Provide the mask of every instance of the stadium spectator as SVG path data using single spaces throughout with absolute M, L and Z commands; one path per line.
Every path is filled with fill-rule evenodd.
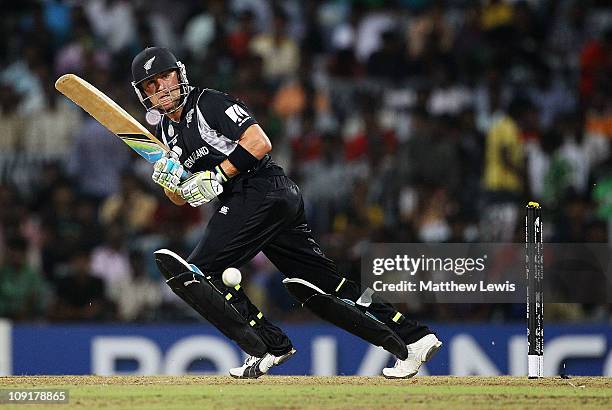
M 20 100 L 11 102 L 17 106 L 15 111 L 22 115 L 33 115 L 44 108 L 44 95 L 41 80 L 37 74 L 38 67 L 45 64 L 42 50 L 33 45 L 29 45 L 22 51 L 21 58 L 12 62 L 12 63 L 0 71 L 0 83 L 11 86 L 18 95 Z
M 80 192 L 99 202 L 117 191 L 120 184 L 121 175 L 128 168 L 130 161 L 130 152 L 125 149 L 125 145 L 103 126 L 94 119 L 88 116 L 83 119 L 83 125 L 77 131 L 73 146 L 68 169 L 73 177 Z
M 525 124 L 525 119 L 532 108 L 526 99 L 514 99 L 510 105 L 507 112 L 493 124 L 486 137 L 485 150 L 485 161 L 483 173 L 483 186 L 487 200 L 486 212 L 483 216 L 483 229 L 487 229 L 483 234 L 483 239 L 490 241 L 499 241 L 504 242 L 512 240 L 518 216 L 518 200 L 524 192 L 525 164 L 525 155 L 523 142 L 521 136 L 521 129 Z
M 555 75 L 549 68 L 541 68 L 537 74 L 537 80 L 533 87 L 530 91 L 529 96 L 531 103 L 537 107 L 539 114 L 539 127 L 543 130 L 549 130 L 563 113 L 574 111 L 576 108 L 576 98 L 567 87 L 563 79 Z
M 582 98 L 588 101 L 597 90 L 604 90 L 607 92 L 611 91 L 612 60 L 612 27 L 609 27 L 601 36 L 601 38 L 595 39 L 586 44 L 582 50 L 580 58 L 581 65 L 579 90 Z
M 418 12 L 409 22 L 407 31 L 408 49 L 410 58 L 419 65 L 422 72 L 426 72 L 430 64 L 435 64 L 441 61 L 451 50 L 454 39 L 453 27 L 448 22 L 441 3 L 437 2 L 433 2 L 422 10 Z
M 106 298 L 104 282 L 91 274 L 90 265 L 90 255 L 88 251 L 83 249 L 78 249 L 72 254 L 69 266 L 65 275 L 57 280 L 55 286 L 56 297 L 50 309 L 50 318 L 59 321 L 90 321 L 101 320 L 105 318 L 112 318 L 112 310 Z
M 153 221 L 154 215 L 158 205 L 157 199 L 152 195 L 145 191 L 143 183 L 134 174 L 126 173 L 121 176 L 121 186 L 119 192 L 108 197 L 102 204 L 100 210 L 100 220 L 104 225 L 118 224 L 122 225 L 127 233 L 131 234 L 146 233 Z
M 127 249 L 125 231 L 122 226 L 116 223 L 107 227 L 105 240 L 102 244 L 93 249 L 91 257 L 91 271 L 93 275 L 103 280 L 108 292 L 114 292 L 114 287 L 119 286 L 119 283 L 129 278 L 132 273 L 129 261 L 129 254 Z
M 97 37 L 102 39 L 112 53 L 120 52 L 131 45 L 135 38 L 135 29 L 136 27 L 133 6 L 130 2 L 123 0 L 93 0 L 85 3 L 84 8 L 85 13 Z
M 0 264 L 0 306 L 0 317 L 16 320 L 34 320 L 43 314 L 46 302 L 47 290 L 43 277 L 27 263 L 28 242 L 22 237 L 16 236 L 7 238 L 5 242 L 5 252 L 2 264 Z
M 281 9 L 277 7 L 274 11 L 273 24 L 270 31 L 255 36 L 250 44 L 250 49 L 252 53 L 261 57 L 263 61 L 263 72 L 266 79 L 272 84 L 278 84 L 282 81 L 296 74 L 300 63 L 300 57 L 298 45 L 287 33 L 287 27 L 288 15 Z
M 17 113 L 17 108 L 20 98 L 12 85 L 0 85 L 0 135 L 3 135 L 0 139 L 0 160 L 3 165 L 2 168 L 6 169 L 8 165 L 14 157 L 20 146 L 26 121 L 25 118 Z M 10 172 L 0 172 L 0 181 L 5 183 L 13 177 Z
M 161 297 L 162 293 L 161 289 L 160 282 L 152 279 L 145 270 L 144 257 L 142 253 L 138 252 L 131 252 L 129 256 L 131 271 L 131 276 L 119 280 L 109 291 L 109 298 L 114 301 L 117 307 L 117 313 L 120 320 L 129 322 L 136 321 L 149 321 L 155 317 L 156 310 L 160 306 L 162 301 Z
M 75 203 L 77 194 L 68 180 L 57 180 L 57 184 L 50 188 L 49 196 L 44 199 L 49 202 L 46 206 L 42 207 L 39 214 L 42 232 L 41 254 L 43 271 L 47 277 L 52 281 L 55 277 L 57 268 L 68 262 L 74 249 L 78 248 L 80 238 L 78 234 L 80 227 L 75 220 Z
M 398 34 L 391 30 L 382 34 L 382 44 L 380 49 L 374 52 L 369 56 L 366 67 L 366 71 L 368 76 L 382 80 L 397 82 L 404 80 L 409 74 L 409 65 L 407 59 L 407 55 L 404 44 Z
M 588 133 L 597 136 L 608 139 L 612 139 L 612 98 L 599 91 L 594 92 L 589 101 L 586 112 L 586 121 L 585 128 Z
M 227 35 L 228 49 L 231 56 L 236 62 L 240 62 L 249 56 L 249 45 L 256 33 L 255 24 L 255 16 L 253 12 L 249 10 L 244 10 L 238 17 L 236 27 Z
M 22 144 L 25 152 L 31 157 L 46 163 L 50 161 L 64 161 L 71 148 L 74 136 L 74 131 L 80 124 L 81 119 L 80 114 L 63 99 L 59 96 L 54 88 L 54 79 L 47 68 L 39 71 L 43 86 L 44 108 L 29 120 L 24 127 Z
M 207 2 L 205 1 L 200 1 L 197 8 L 194 12 L 193 17 L 190 18 L 186 25 L 183 38 L 183 42 L 191 57 L 195 60 L 201 62 L 206 58 L 209 53 L 209 49 L 215 40 L 218 33 L 222 29 L 218 26 L 221 22 L 216 20 L 215 15 L 219 14 L 218 9 L 223 7 L 222 2 L 218 1 Z
M 70 72 L 83 75 L 86 68 L 86 60 L 93 60 L 98 69 L 102 68 L 107 69 L 111 63 L 111 54 L 108 49 L 101 47 L 96 47 L 97 39 L 83 9 L 77 6 L 72 11 L 73 30 L 71 31 L 69 39 L 59 47 L 55 55 L 54 62 L 55 74 L 60 75 L 64 73 Z

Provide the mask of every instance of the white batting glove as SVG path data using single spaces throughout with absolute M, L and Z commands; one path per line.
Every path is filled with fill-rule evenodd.
M 203 171 L 195 174 L 186 180 L 179 186 L 180 194 L 184 200 L 188 202 L 193 207 L 197 207 L 214 199 L 223 192 L 223 187 L 218 181 L 214 172 L 210 171 Z
M 177 192 L 180 184 L 180 179 L 183 174 L 184 170 L 179 160 L 182 151 L 180 147 L 176 146 L 163 157 L 154 163 L 154 171 L 152 175 L 152 179 L 156 183 L 172 192 Z

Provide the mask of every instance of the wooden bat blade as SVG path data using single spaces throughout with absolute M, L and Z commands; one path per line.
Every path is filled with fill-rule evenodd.
M 153 163 L 159 159 L 168 151 L 168 147 L 160 141 L 126 111 L 102 92 L 88 82 L 73 74 L 64 74 L 56 81 L 55 88 L 83 109 L 110 131 L 119 137 L 135 151 L 149 162 Z

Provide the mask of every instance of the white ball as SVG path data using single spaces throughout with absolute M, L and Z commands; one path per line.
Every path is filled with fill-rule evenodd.
M 232 267 L 225 269 L 222 275 L 222 280 L 225 285 L 229 287 L 233 287 L 237 285 L 241 282 L 241 272 L 237 269 Z

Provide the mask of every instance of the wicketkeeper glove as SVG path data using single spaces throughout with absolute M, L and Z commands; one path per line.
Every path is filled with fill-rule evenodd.
M 181 197 L 193 207 L 197 207 L 214 199 L 223 192 L 223 187 L 218 181 L 214 172 L 206 170 L 208 171 L 199 172 L 193 175 L 182 183 L 179 187 Z
M 180 179 L 184 172 L 183 166 L 180 163 L 179 158 L 182 152 L 181 147 L 176 146 L 163 157 L 155 162 L 152 177 L 153 181 L 172 192 L 177 192 L 180 184 Z

